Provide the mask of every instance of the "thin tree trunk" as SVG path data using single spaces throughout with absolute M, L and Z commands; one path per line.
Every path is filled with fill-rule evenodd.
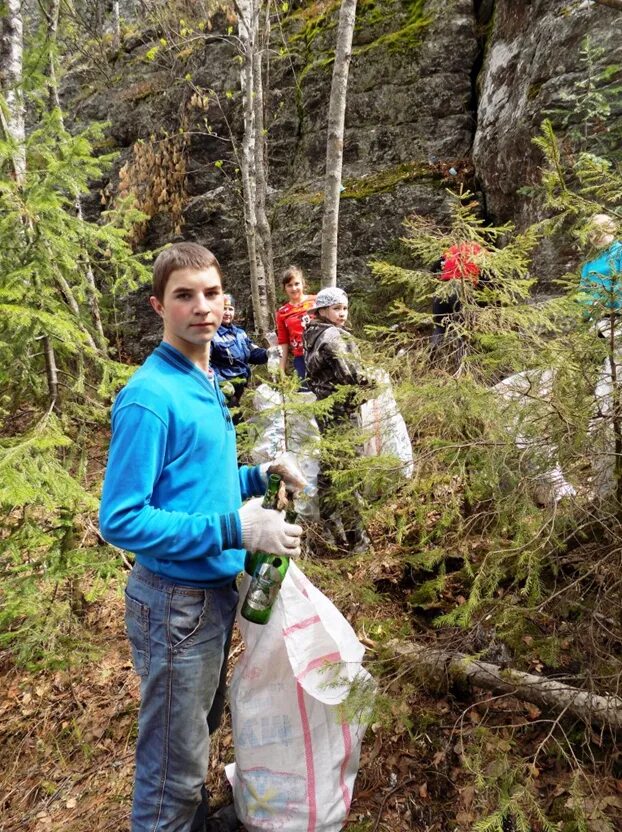
M 616 496 L 618 504 L 617 508 L 618 516 L 622 513 L 622 410 L 616 359 L 616 316 L 612 313 L 609 317 L 609 352 L 608 357 L 611 380 L 611 414 L 614 439 L 614 477 Z
M 264 116 L 265 109 L 263 75 L 263 56 L 266 55 L 266 65 L 268 65 L 270 29 L 270 8 L 268 3 L 265 9 L 264 25 L 260 32 L 258 25 L 256 48 L 253 57 L 253 66 L 255 125 L 256 144 L 255 149 L 257 218 L 261 244 L 260 254 L 264 267 L 266 279 L 266 288 L 269 316 L 273 316 L 276 309 L 276 294 L 271 230 L 266 211 L 267 187 L 268 173 L 267 146 Z M 257 11 L 259 24 L 259 14 L 261 10 L 261 0 L 259 0 Z
M 268 330 L 266 275 L 259 253 L 256 181 L 256 124 L 253 98 L 255 86 L 253 76 L 254 62 L 253 58 L 257 45 L 258 17 L 257 0 L 239 0 L 236 4 L 239 20 L 239 32 L 240 40 L 243 45 L 243 62 L 241 72 L 241 84 L 243 96 L 244 130 L 240 162 L 243 190 L 245 223 L 249 262 L 253 311 L 255 326 L 262 334 Z
M 344 131 L 348 79 L 353 33 L 356 16 L 357 0 L 342 0 L 340 11 L 329 107 L 327 137 L 324 208 L 322 228 L 321 259 L 321 272 L 322 286 L 336 286 L 338 229 L 342 170 Z
M 59 410 L 58 385 L 58 375 L 54 349 L 48 336 L 46 334 L 43 338 L 43 343 L 47 381 L 48 385 L 49 401 L 50 409 Z
M 587 722 L 622 729 L 622 698 L 611 695 L 597 695 L 579 689 L 573 686 L 532 674 L 507 668 L 471 658 L 465 654 L 429 648 L 422 645 L 402 643 L 395 641 L 389 645 L 402 667 L 404 660 L 412 661 L 414 667 L 423 670 L 437 680 L 442 680 L 448 677 L 457 680 L 465 680 L 477 687 L 511 695 L 523 700 L 560 712 L 567 712 Z
M 26 160 L 25 108 L 22 92 L 23 72 L 23 33 L 22 0 L 7 0 L 6 13 L 0 20 L 2 34 L 0 45 L 0 76 L 3 80 L 7 111 L 3 116 L 2 125 L 6 136 L 15 143 L 12 160 L 16 182 L 22 187 L 25 183 L 27 169 Z M 47 334 L 43 334 L 44 354 L 50 408 L 59 410 L 57 365 L 53 346 Z M 24 224 L 24 234 L 26 238 L 31 238 L 33 231 L 32 225 Z
M 105 352 L 107 349 L 107 340 L 103 328 L 99 305 L 98 292 L 90 259 L 87 252 L 84 253 L 84 261 L 86 281 L 86 289 L 87 301 L 95 330 L 96 336 L 96 342 L 95 348 Z M 78 193 L 75 202 L 77 216 L 81 221 L 83 217 L 81 198 Z
M 80 327 L 84 333 L 88 344 L 94 351 L 98 351 L 98 347 L 88 329 L 82 325 L 80 311 L 78 303 L 74 295 L 71 287 L 60 272 L 56 270 L 56 278 L 58 285 L 67 304 L 75 316 Z
M 257 226 L 259 234 L 260 244 L 259 252 L 263 265 L 265 276 L 268 311 L 269 315 L 273 317 L 276 306 L 276 298 L 271 231 L 266 212 L 267 179 L 266 168 L 266 145 L 264 121 L 264 109 L 262 67 L 262 51 L 256 48 L 253 57 L 253 83 L 254 87 L 253 102 L 255 122 L 255 150 Z
M 113 22 L 113 47 L 116 51 L 119 49 L 121 41 L 120 10 L 119 5 L 119 0 L 113 0 L 112 6 Z
M 22 92 L 23 34 L 22 0 L 6 0 L 5 14 L 0 19 L 1 34 L 0 53 L 0 71 L 8 112 L 3 115 L 3 128 L 7 137 L 14 142 L 13 164 L 16 181 L 23 182 L 26 171 L 25 127 L 24 105 Z

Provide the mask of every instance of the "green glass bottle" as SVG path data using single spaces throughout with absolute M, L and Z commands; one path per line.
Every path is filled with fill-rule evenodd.
M 246 557 L 248 566 L 254 562 L 255 566 L 252 577 L 241 611 L 241 616 L 250 622 L 262 625 L 267 623 L 271 615 L 274 603 L 289 566 L 289 558 L 260 552 Z M 296 515 L 290 505 L 286 512 L 286 522 L 295 522 Z M 273 506 L 266 506 L 264 500 L 264 507 L 268 508 Z M 245 563 L 245 570 L 249 571 Z
M 269 474 L 268 481 L 262 504 L 262 508 L 269 509 L 278 510 L 278 501 L 281 478 L 279 474 Z M 246 552 L 244 568 L 246 573 L 253 576 L 258 565 L 262 557 L 264 557 L 264 553 L 260 552 Z
M 241 609 L 241 616 L 250 622 L 262 625 L 267 623 L 271 615 L 273 606 L 286 573 L 289 566 L 289 561 L 287 557 L 263 553 L 257 566 Z

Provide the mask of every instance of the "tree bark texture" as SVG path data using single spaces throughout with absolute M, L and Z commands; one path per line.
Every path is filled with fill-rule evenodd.
M 336 48 L 329 105 L 327 136 L 324 209 L 322 228 L 321 257 L 321 270 L 322 286 L 336 286 L 339 207 L 341 184 L 345 117 L 348 79 L 353 33 L 355 23 L 357 0 L 342 0 L 340 9 Z
M 5 13 L 0 19 L 0 74 L 8 112 L 2 114 L 2 125 L 7 138 L 12 140 L 15 144 L 13 163 L 16 180 L 20 182 L 24 179 L 26 170 L 25 129 L 25 119 L 22 89 L 23 35 L 22 0 L 6 0 Z
M 269 35 L 265 30 L 262 39 L 264 43 L 260 48 L 256 48 L 253 57 L 253 102 L 255 121 L 255 138 L 256 198 L 257 221 L 260 243 L 260 254 L 265 274 L 268 311 L 269 315 L 273 317 L 276 307 L 276 297 L 271 230 L 266 211 L 267 179 L 267 161 L 264 118 L 264 109 L 262 55 L 268 53 L 265 49 Z
M 476 687 L 500 693 L 504 693 L 558 712 L 567 712 L 587 723 L 593 723 L 614 728 L 622 728 L 622 698 L 611 695 L 597 695 L 564 683 L 533 674 L 506 668 L 472 658 L 464 654 L 429 648 L 422 645 L 401 643 L 393 640 L 389 646 L 396 657 L 410 662 L 440 680 L 449 678 L 466 680 Z
M 239 0 L 236 4 L 238 15 L 238 31 L 242 48 L 241 84 L 243 100 L 244 128 L 240 162 L 243 191 L 245 224 L 249 262 L 252 304 L 255 326 L 262 334 L 268 331 L 268 301 L 264 265 L 259 253 L 261 244 L 257 215 L 257 175 L 256 171 L 257 149 L 257 129 L 253 99 L 255 90 L 254 73 L 254 55 L 258 45 L 258 25 L 259 17 L 258 0 Z
M 55 353 L 49 338 L 46 334 L 43 339 L 47 384 L 48 382 L 49 405 L 50 409 L 59 410 L 58 387 L 58 374 Z

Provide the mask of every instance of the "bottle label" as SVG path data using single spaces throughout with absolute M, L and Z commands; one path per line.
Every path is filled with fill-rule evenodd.
M 271 608 L 277 596 L 282 580 L 282 576 L 278 569 L 273 566 L 269 563 L 262 563 L 257 569 L 250 585 L 245 601 L 245 605 L 256 611 L 265 611 Z

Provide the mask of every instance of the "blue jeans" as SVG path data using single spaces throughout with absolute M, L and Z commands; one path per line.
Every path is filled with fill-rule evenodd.
M 176 585 L 136 563 L 130 575 L 126 590 L 126 625 L 131 646 L 133 666 L 140 677 L 141 700 L 136 755 L 136 774 L 131 826 L 132 832 L 188 832 L 202 796 L 201 790 L 208 767 L 210 733 L 218 726 L 224 705 L 227 658 L 238 595 L 234 585 L 213 589 L 200 589 Z
M 293 356 L 293 366 L 300 380 L 304 380 L 306 376 L 306 369 L 304 356 Z

